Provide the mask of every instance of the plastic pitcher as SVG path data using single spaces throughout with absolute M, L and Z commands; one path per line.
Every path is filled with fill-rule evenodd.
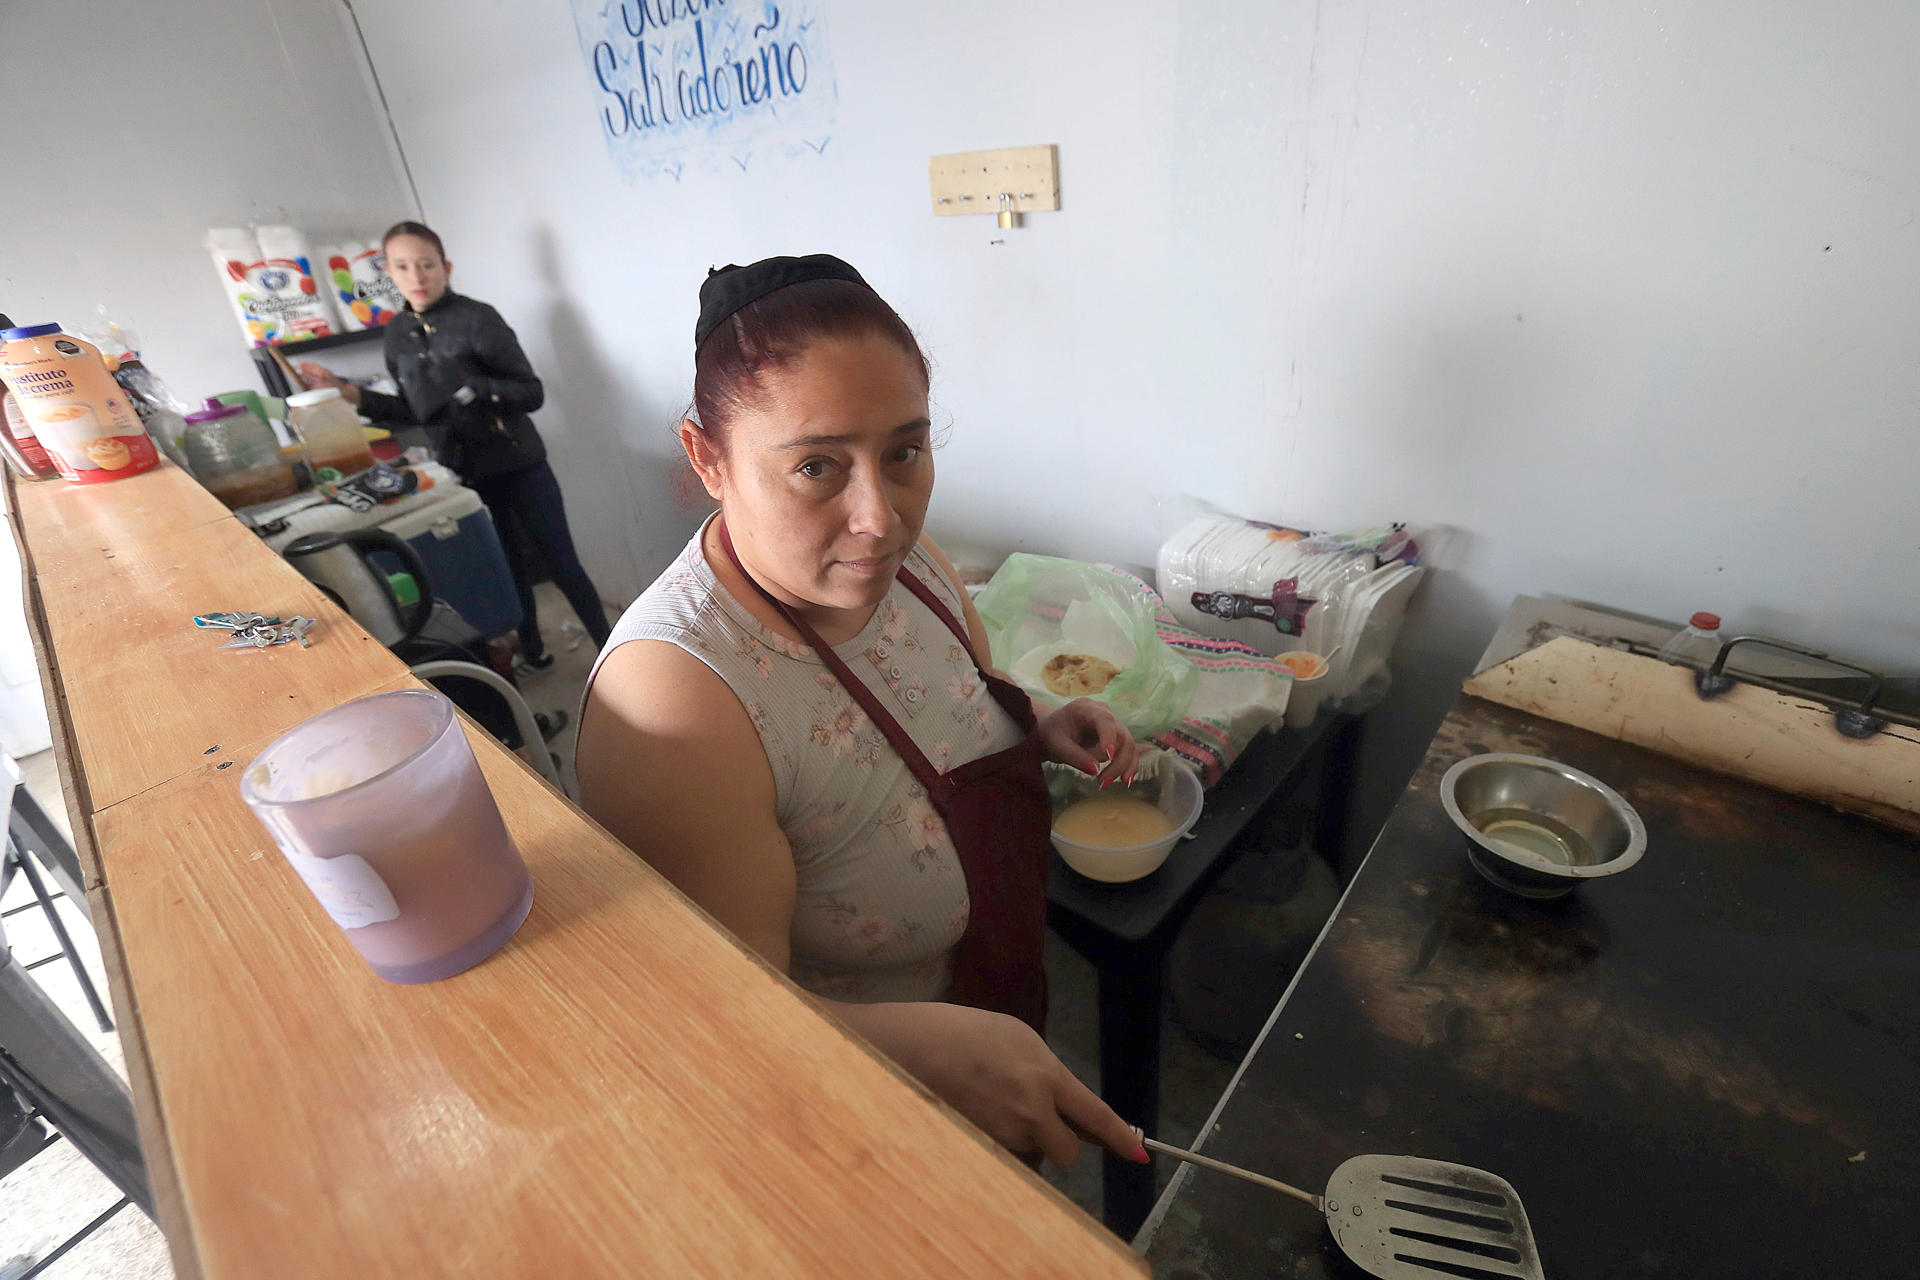
M 276 739 L 243 771 L 241 793 L 315 897 L 377 974 L 394 983 L 415 984 L 446 978 L 476 965 L 502 947 L 526 919 L 533 902 L 533 884 L 448 699 L 427 690 L 400 690 L 356 699 L 304 722 Z

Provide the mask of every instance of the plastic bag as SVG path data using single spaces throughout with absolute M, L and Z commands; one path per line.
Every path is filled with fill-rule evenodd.
M 321 253 L 326 265 L 326 278 L 345 328 L 351 332 L 384 325 L 402 308 L 402 297 L 386 272 L 384 251 L 378 242 L 349 241 L 323 247 Z
M 250 346 L 293 342 L 337 333 L 330 304 L 314 277 L 305 238 L 297 229 L 282 224 L 252 228 L 217 228 L 208 232 L 205 243 L 211 253 Z
M 182 440 L 187 431 L 184 415 L 194 408 L 178 400 L 161 378 L 144 364 L 135 332 L 118 325 L 102 303 L 88 323 L 77 328 L 79 335 L 99 348 L 116 381 L 126 393 L 150 437 L 177 466 L 188 468 Z
M 1134 737 L 1146 740 L 1185 718 L 1199 682 L 1196 667 L 1159 637 L 1152 601 L 1123 576 L 1096 564 L 1018 553 L 1008 558 L 975 600 L 988 632 L 994 664 L 1041 703 L 1059 707 L 1074 698 L 1048 687 L 1044 672 L 1050 661 L 1063 655 L 1083 655 L 1111 664 L 1119 672 L 1099 692 L 1085 695 L 1106 703 Z
M 340 331 L 328 291 L 323 291 L 313 265 L 311 249 L 303 232 L 293 226 L 274 224 L 255 227 L 265 269 L 249 274 L 249 282 L 257 289 L 253 306 L 259 311 L 278 316 L 286 330 L 275 342 L 291 343 L 303 339 L 330 336 Z

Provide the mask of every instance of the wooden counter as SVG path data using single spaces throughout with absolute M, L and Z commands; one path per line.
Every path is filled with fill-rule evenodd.
M 106 960 L 163 1227 L 181 1276 L 545 1276 L 682 1275 L 1121 1276 L 1144 1268 L 1119 1242 L 840 1028 L 494 741 L 470 726 L 468 733 L 537 886 L 531 917 L 502 953 L 439 984 L 403 988 L 376 979 L 307 892 L 238 796 L 238 772 L 271 737 L 326 708 L 367 693 L 417 684 L 404 666 L 263 545 L 184 473 L 170 468 L 93 488 L 9 482 L 9 504 L 70 813 Z M 320 618 L 311 650 L 224 651 L 191 617 L 233 608 Z

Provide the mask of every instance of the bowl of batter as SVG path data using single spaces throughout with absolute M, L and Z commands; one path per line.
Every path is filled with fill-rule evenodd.
M 1201 816 L 1203 788 L 1192 770 L 1174 757 L 1162 755 L 1153 777 L 1140 777 L 1132 787 L 1111 786 L 1102 792 L 1083 774 L 1056 793 L 1051 842 L 1071 869 L 1098 882 L 1122 883 L 1140 879 L 1156 871 Z

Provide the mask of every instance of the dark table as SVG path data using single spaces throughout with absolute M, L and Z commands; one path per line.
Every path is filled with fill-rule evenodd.
M 1361 723 L 1357 717 L 1325 713 L 1305 730 L 1274 730 L 1258 735 L 1206 796 L 1203 813 L 1192 833 L 1154 874 L 1124 885 L 1088 880 L 1067 868 L 1056 852 L 1049 858 L 1049 926 L 1097 968 L 1099 1061 L 1102 1098 L 1120 1114 L 1152 1135 L 1158 1126 L 1163 965 L 1178 932 L 1202 897 L 1243 852 L 1262 845 L 1285 811 L 1311 796 L 1316 848 L 1334 862 L 1345 838 L 1349 791 Z M 1107 1154 L 1102 1172 L 1105 1224 L 1123 1236 L 1131 1236 L 1154 1203 L 1153 1169 Z
M 1773 1277 L 1914 1277 L 1920 1266 L 1920 841 L 1889 827 L 1466 696 L 1445 722 L 1313 953 L 1203 1135 L 1202 1151 L 1316 1191 L 1347 1156 L 1371 1152 L 1421 1155 L 1479 1166 L 1505 1176 L 1520 1192 L 1553 1278 L 1751 1280 Z M 1491 749 L 1552 756 L 1610 783 L 1636 807 L 1648 829 L 1648 853 L 1637 867 L 1545 904 L 1510 897 L 1478 878 L 1438 800 L 1438 781 L 1453 761 Z M 1207 1171 L 1180 1172 L 1138 1240 L 1160 1277 L 1356 1276 L 1310 1208 Z

